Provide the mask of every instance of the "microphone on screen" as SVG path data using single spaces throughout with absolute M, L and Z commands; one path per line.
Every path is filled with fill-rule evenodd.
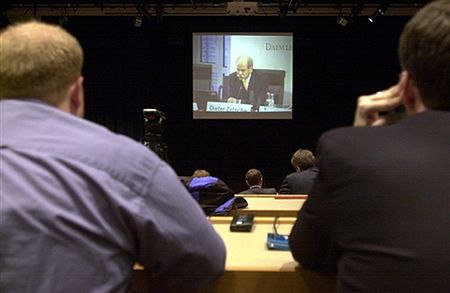
M 238 91 L 238 93 L 236 99 L 239 100 L 240 98 L 241 92 L 243 88 L 241 85 Z

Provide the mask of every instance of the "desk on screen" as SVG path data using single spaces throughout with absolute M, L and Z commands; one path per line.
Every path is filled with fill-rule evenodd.
M 223 102 L 213 102 L 209 101 L 207 102 L 206 111 L 209 112 L 251 112 L 252 108 L 252 105 L 250 104 L 227 103 Z
M 259 108 L 259 112 L 291 112 L 292 110 L 291 108 L 283 106 L 260 106 Z

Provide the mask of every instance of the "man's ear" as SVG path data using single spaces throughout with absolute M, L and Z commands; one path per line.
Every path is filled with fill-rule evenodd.
M 410 77 L 408 72 L 404 70 L 401 74 L 399 83 L 401 99 L 408 113 L 412 113 L 414 108 L 414 96 L 413 92 L 411 88 L 411 82 Z
M 70 87 L 68 92 L 70 104 L 70 113 L 79 117 L 83 117 L 84 115 L 84 91 L 83 84 L 84 78 L 80 75 L 76 80 Z
M 405 69 L 401 74 L 399 85 L 400 87 L 400 93 L 402 100 L 406 110 L 409 115 L 418 113 L 428 110 L 423 103 L 421 95 L 417 87 L 411 79 L 410 74 Z

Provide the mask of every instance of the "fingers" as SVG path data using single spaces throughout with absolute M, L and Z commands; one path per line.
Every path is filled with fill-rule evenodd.
M 358 99 L 354 122 L 354 126 L 367 126 L 386 125 L 386 119 L 380 116 L 380 112 L 387 112 L 392 110 L 398 106 L 402 103 L 400 85 L 395 85 L 383 91 L 380 91 L 374 94 L 370 95 L 360 96 Z
M 383 116 L 379 116 L 378 119 L 377 119 L 369 126 L 380 126 L 387 125 L 388 123 L 388 121 L 387 117 Z
M 399 86 L 396 85 L 384 91 L 380 91 L 375 94 L 371 95 L 363 96 L 359 97 L 358 102 L 358 107 L 363 110 L 363 114 L 369 112 L 376 112 L 389 111 L 401 104 L 401 99 Z

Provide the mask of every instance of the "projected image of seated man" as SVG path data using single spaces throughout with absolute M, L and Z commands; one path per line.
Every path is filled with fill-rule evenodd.
M 253 61 L 251 57 L 244 55 L 236 59 L 236 72 L 231 73 L 229 76 L 229 97 L 227 98 L 227 102 L 232 103 L 253 104 L 252 111 L 257 111 L 260 105 L 264 104 L 266 99 L 266 94 L 268 90 L 268 84 L 265 76 L 253 68 Z

